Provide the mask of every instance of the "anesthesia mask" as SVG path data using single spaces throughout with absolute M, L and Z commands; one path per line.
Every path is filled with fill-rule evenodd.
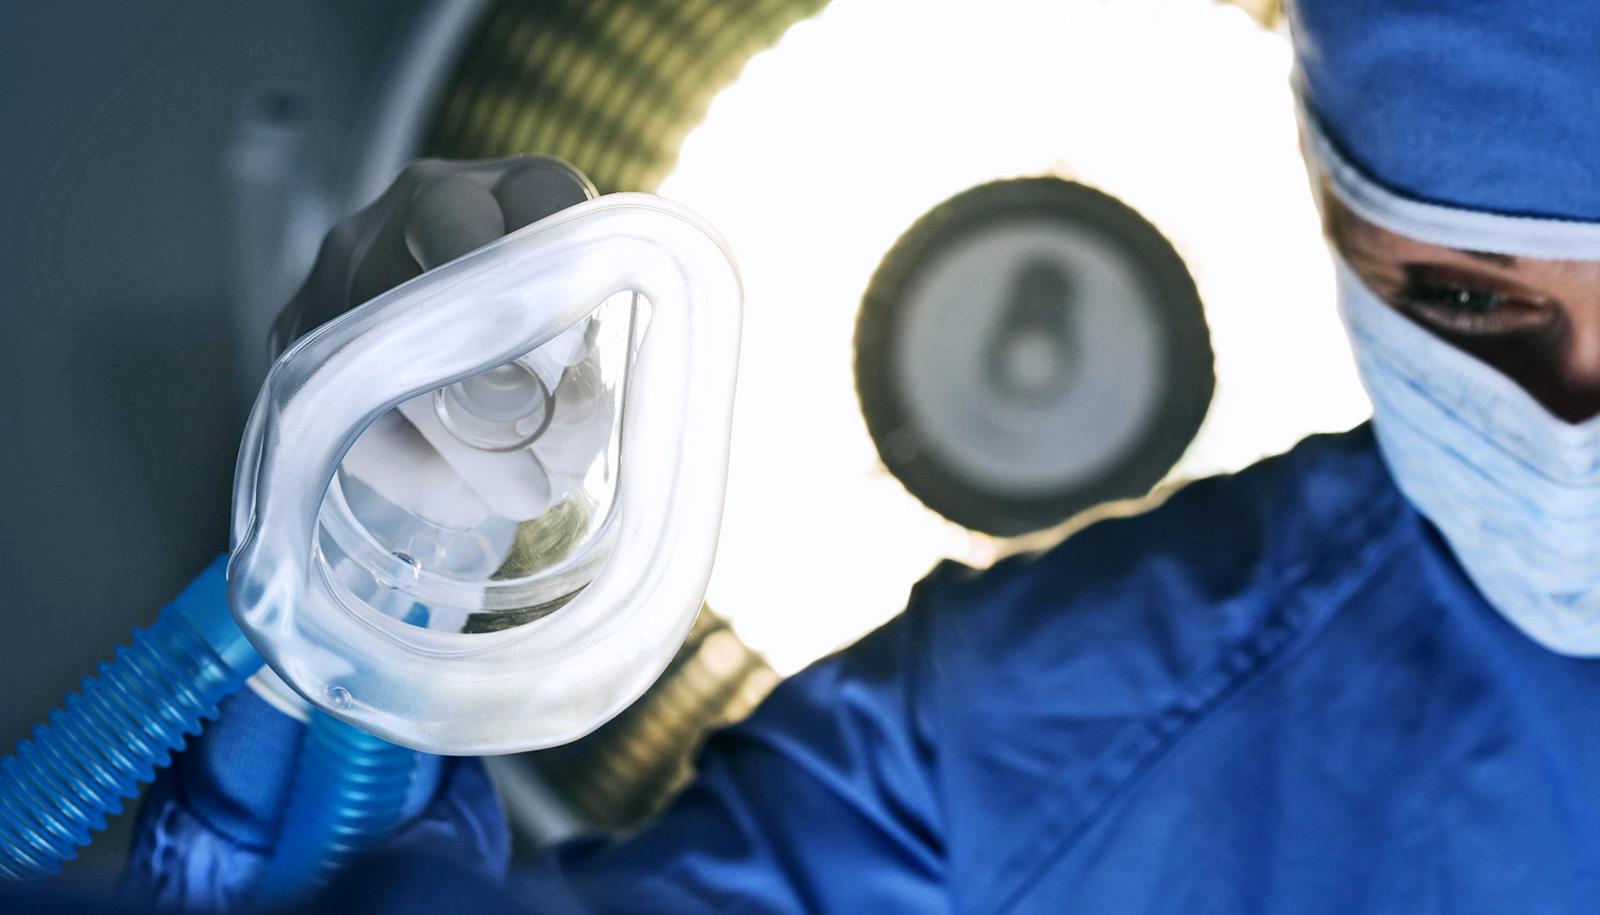
M 451 754 L 505 753 L 556 745 L 586 734 L 639 696 L 663 670 L 695 620 L 708 582 L 724 494 L 742 298 L 732 258 L 715 233 L 688 210 L 647 195 L 620 193 L 580 204 L 401 285 L 309 334 L 277 359 L 249 418 L 236 474 L 229 587 L 235 618 L 272 670 L 313 705 L 368 732 L 416 749 Z

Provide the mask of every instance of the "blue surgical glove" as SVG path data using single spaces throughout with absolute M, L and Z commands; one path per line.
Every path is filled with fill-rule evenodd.
M 267 861 L 287 802 L 304 725 L 265 702 L 248 688 L 223 701 L 218 719 L 160 775 L 144 797 L 122 886 L 128 902 L 185 910 L 238 909 L 250 899 L 256 876 Z M 496 883 L 504 877 L 509 861 L 509 830 L 484 767 L 478 759 L 424 756 L 419 769 L 404 825 L 377 853 L 430 858 Z

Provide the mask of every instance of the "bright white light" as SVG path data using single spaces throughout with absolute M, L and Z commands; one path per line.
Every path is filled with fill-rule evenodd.
M 1237 469 L 1314 431 L 1349 428 L 1368 414 L 1332 304 L 1332 281 L 1296 146 L 1287 45 L 1236 10 L 1197 0 L 835 0 L 819 18 L 796 25 L 777 47 L 754 58 L 739 81 L 718 97 L 661 192 L 701 211 L 724 233 L 741 260 L 747 291 L 747 320 L 728 507 L 710 603 L 732 618 L 741 636 L 786 673 L 870 630 L 902 608 L 909 586 L 941 556 L 986 563 L 995 546 L 928 513 L 879 465 L 857 408 L 851 367 L 853 322 L 870 273 L 900 233 L 929 208 L 960 190 L 1001 177 L 1052 172 L 1102 188 L 1144 213 L 1184 254 L 1206 303 L 1217 359 L 1217 394 L 1205 427 L 1174 474 L 1192 476 Z

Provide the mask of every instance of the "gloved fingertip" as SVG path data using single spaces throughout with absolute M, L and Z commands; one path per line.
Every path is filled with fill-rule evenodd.
M 561 160 L 545 157 L 527 157 L 508 170 L 495 184 L 494 191 L 505 217 L 506 231 L 513 231 L 595 196 L 594 188 L 579 171 Z
M 465 174 L 452 174 L 436 178 L 419 187 L 406 211 L 404 232 L 406 248 L 424 271 L 439 266 L 501 237 L 506 232 L 506 221 L 496 196 L 480 182 Z

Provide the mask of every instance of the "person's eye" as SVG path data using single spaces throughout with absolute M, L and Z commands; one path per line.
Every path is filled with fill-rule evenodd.
M 1473 279 L 1435 275 L 1418 271 L 1407 271 L 1406 281 L 1397 294 L 1398 304 L 1421 319 L 1446 331 L 1463 334 L 1497 334 L 1526 329 L 1540 325 L 1547 319 L 1547 309 L 1523 296 Z
M 1447 308 L 1460 312 L 1481 314 L 1503 305 L 1507 298 L 1504 294 L 1493 290 L 1480 289 L 1444 282 L 1414 281 L 1406 287 L 1405 296 L 1412 304 Z

